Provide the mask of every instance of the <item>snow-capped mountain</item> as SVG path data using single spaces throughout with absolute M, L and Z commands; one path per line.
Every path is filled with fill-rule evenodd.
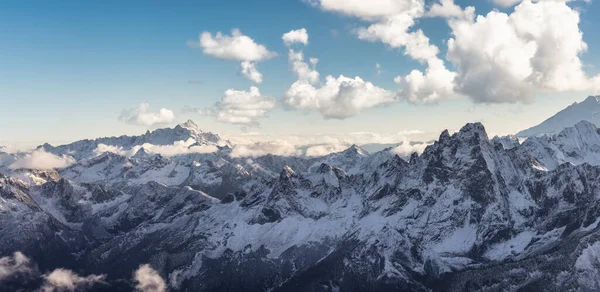
M 600 290 L 600 131 L 590 122 L 580 122 L 554 135 L 529 138 L 522 143 L 515 137 L 489 139 L 482 123 L 468 124 L 452 136 L 447 130 L 420 155 L 414 154 L 406 160 L 386 150 L 370 154 L 356 145 L 342 152 L 315 158 L 268 156 L 253 158 L 232 158 L 228 146 L 209 153 L 189 153 L 168 157 L 139 148 L 134 155 L 109 152 L 98 155 L 91 148 L 107 141 L 90 140 L 47 149 L 78 158 L 75 164 L 56 171 L 14 170 L 8 175 L 0 175 L 0 257 L 20 251 L 39 263 L 40 269 L 71 268 L 86 274 L 106 274 L 109 281 L 126 281 L 141 264 L 148 263 L 161 274 L 173 291 L 513 291 L 521 290 L 590 291 Z M 114 138 L 124 148 L 145 143 L 122 143 L 126 138 Z M 168 141 L 157 136 L 152 141 Z
M 172 145 L 177 142 L 184 142 L 188 146 L 206 145 L 223 146 L 230 146 L 230 142 L 222 139 L 217 135 L 210 132 L 203 132 L 193 121 L 190 120 L 173 128 L 163 128 L 152 131 L 148 131 L 144 134 L 139 136 L 130 136 L 108 137 L 91 140 L 87 139 L 78 141 L 67 145 L 55 146 L 46 143 L 38 148 L 57 155 L 69 155 L 78 160 L 93 156 L 95 151 L 100 146 L 110 146 L 113 150 L 125 151 L 134 149 L 135 146 L 142 146 L 146 144 L 157 146 L 168 145 Z
M 578 103 L 576 102 L 547 119 L 540 124 L 520 132 L 515 135 L 521 137 L 527 137 L 536 136 L 544 134 L 557 134 L 565 128 L 570 127 L 583 120 L 588 121 L 597 126 L 600 126 L 600 96 L 590 96 L 583 101 Z

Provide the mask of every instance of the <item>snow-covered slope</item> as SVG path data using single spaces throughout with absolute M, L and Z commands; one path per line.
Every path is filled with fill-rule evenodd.
M 108 137 L 91 140 L 87 139 L 78 141 L 70 144 L 57 146 L 56 147 L 46 143 L 38 148 L 57 155 L 69 155 L 78 160 L 93 156 L 99 145 L 110 146 L 114 149 L 124 151 L 131 150 L 136 146 L 141 146 L 147 143 L 156 146 L 172 145 L 177 142 L 184 141 L 192 141 L 189 146 L 196 145 L 230 145 L 230 142 L 222 139 L 217 135 L 210 132 L 203 132 L 194 122 L 190 120 L 173 128 L 163 128 L 152 131 L 148 131 L 144 134 L 139 136 L 130 136 Z
M 15 176 L 0 175 L 0 223 L 11 228 L 0 228 L 0 257 L 20 249 L 48 268 L 69 266 L 87 273 L 106 273 L 112 279 L 127 279 L 140 264 L 149 262 L 163 277 L 173 291 L 510 291 L 518 290 L 593 291 L 600 288 L 600 269 L 597 263 L 600 235 L 600 137 L 595 126 L 588 122 L 581 122 L 555 135 L 529 138 L 521 144 L 514 137 L 489 139 L 482 123 L 467 124 L 454 135 L 446 131 L 420 155 L 414 153 L 407 161 L 387 150 L 370 154 L 355 145 L 342 152 L 314 158 L 267 156 L 255 158 L 230 158 L 227 149 L 208 154 L 197 153 L 166 157 L 140 150 L 133 156 L 105 153 L 84 158 L 55 174 L 23 170 L 23 177 L 46 178 L 34 184 Z
M 557 134 L 565 128 L 570 127 L 583 120 L 588 121 L 597 126 L 600 126 L 600 96 L 590 96 L 583 101 L 578 103 L 576 102 L 552 116 L 540 124 L 517 133 L 516 136 L 521 137 L 527 137 L 536 136 L 544 134 Z

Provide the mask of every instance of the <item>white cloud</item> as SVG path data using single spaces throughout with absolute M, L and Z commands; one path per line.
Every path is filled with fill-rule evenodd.
M 0 281 L 16 277 L 30 286 L 34 283 L 39 283 L 42 285 L 37 291 L 51 292 L 58 291 L 79 291 L 83 289 L 90 288 L 96 284 L 105 283 L 105 275 L 90 275 L 83 278 L 70 270 L 62 269 L 56 269 L 47 274 L 41 275 L 35 264 L 27 257 L 22 253 L 17 251 L 13 255 L 0 258 Z
M 136 287 L 136 291 L 143 292 L 162 292 L 166 291 L 167 287 L 165 282 L 163 278 L 159 275 L 157 271 L 153 269 L 150 265 L 144 264 L 139 267 L 134 274 L 134 279 L 137 284 Z
M 394 15 L 401 13 L 409 12 L 416 15 L 423 12 L 424 2 L 423 0 L 373 0 L 369 1 L 359 0 L 313 0 L 309 2 L 317 6 L 324 10 L 341 13 L 351 16 L 355 16 L 367 20 L 371 20 L 383 17 Z
M 289 61 L 292 68 L 298 79 L 286 92 L 283 101 L 290 109 L 311 110 L 319 111 L 324 118 L 343 119 L 356 115 L 364 109 L 391 102 L 396 101 L 396 93 L 383 89 L 361 79 L 360 77 L 350 78 L 340 75 L 337 79 L 332 76 L 327 76 L 325 84 L 319 87 L 319 72 L 315 69 L 318 59 L 314 58 L 310 58 L 311 67 L 304 61 L 304 57 L 301 51 L 299 52 L 289 49 Z
M 590 78 L 584 73 L 579 55 L 588 49 L 578 25 L 579 21 L 579 13 L 566 5 L 565 1 L 540 1 L 536 3 L 527 0 L 515 7 L 515 11 L 509 15 L 498 11 L 493 11 L 484 16 L 478 16 L 475 20 L 461 19 L 448 20 L 454 36 L 448 42 L 447 59 L 455 64 L 458 70 L 456 79 L 457 91 L 480 103 L 517 102 L 530 102 L 537 91 L 553 91 L 586 90 L 591 86 Z
M 154 125 L 167 124 L 173 122 L 175 116 L 173 111 L 165 108 L 161 108 L 158 112 L 148 112 L 150 105 L 147 103 L 142 103 L 136 108 L 123 110 L 121 114 L 118 119 L 123 122 L 134 125 L 144 126 L 149 127 Z
M 373 42 L 378 41 L 388 45 L 393 48 L 404 48 L 404 53 L 416 60 L 423 61 L 433 58 L 439 53 L 439 49 L 435 45 L 431 45 L 428 38 L 424 35 L 423 30 L 418 30 L 414 32 L 409 32 L 409 30 L 415 23 L 414 16 L 407 13 L 402 13 L 373 24 L 366 28 L 362 27 L 357 30 L 357 34 L 359 39 Z
M 15 252 L 12 256 L 8 256 L 0 258 L 0 281 L 10 278 L 14 276 L 23 274 L 28 275 L 33 273 L 33 270 L 31 266 L 30 261 L 25 255 L 20 252 Z
M 310 66 L 304 61 L 304 57 L 302 52 L 297 52 L 290 48 L 289 52 L 288 57 L 292 70 L 300 81 L 308 82 L 312 84 L 318 83 L 320 75 L 316 68 L 318 62 L 318 58 L 310 58 Z
M 256 69 L 256 63 L 248 61 L 245 61 L 241 62 L 241 68 L 242 68 L 241 72 L 243 76 L 252 81 L 259 84 L 262 83 L 263 79 L 263 75 Z
M 475 8 L 471 6 L 463 10 L 461 7 L 454 3 L 454 0 L 439 0 L 439 2 L 432 4 L 426 14 L 426 16 L 431 17 L 456 18 L 461 18 L 472 19 L 474 16 Z
M 255 157 L 268 154 L 287 156 L 293 156 L 304 155 L 310 157 L 326 155 L 331 153 L 343 151 L 353 144 L 360 145 L 382 145 L 381 149 L 394 145 L 405 143 L 404 148 L 397 148 L 398 152 L 404 151 L 409 152 L 415 151 L 420 152 L 419 148 L 424 148 L 418 145 L 415 141 L 428 141 L 434 139 L 438 136 L 437 133 L 428 133 L 418 130 L 406 130 L 392 133 L 359 132 L 332 134 L 319 134 L 319 133 L 303 135 L 283 135 L 263 134 L 255 132 L 234 136 L 226 137 L 235 145 L 231 156 L 238 157 Z
M 348 144 L 344 143 L 342 144 L 328 144 L 309 146 L 305 151 L 305 156 L 309 157 L 313 157 L 324 156 L 332 153 L 341 152 L 345 150 L 352 144 Z
M 325 84 L 321 88 L 316 88 L 308 82 L 300 80 L 295 82 L 287 91 L 284 98 L 284 103 L 294 109 L 305 110 L 316 110 L 320 112 L 323 117 L 334 119 L 344 119 L 358 114 L 361 110 L 396 101 L 397 93 L 383 89 L 361 79 L 360 77 L 350 78 L 340 75 L 337 79 L 332 76 L 327 76 Z
M 428 145 L 428 144 L 423 142 L 417 143 L 411 143 L 409 140 L 405 139 L 396 147 L 392 149 L 392 152 L 402 156 L 408 156 L 415 152 L 419 154 L 423 152 Z
M 456 77 L 456 73 L 451 71 L 446 68 L 441 59 L 433 58 L 428 61 L 428 66 L 425 72 L 425 74 L 419 70 L 413 70 L 411 73 L 404 77 L 398 76 L 393 81 L 404 86 L 403 87 L 400 95 L 407 100 L 414 103 L 420 102 L 427 103 L 431 103 L 456 96 L 454 81 Z
M 9 168 L 14 169 L 45 169 L 64 168 L 69 166 L 77 162 L 72 157 L 68 156 L 58 156 L 40 149 L 34 150 L 21 156 L 19 156 L 15 162 L 9 165 Z
M 508 7 L 512 6 L 521 2 L 523 0 L 492 0 L 493 3 L 500 6 L 504 7 Z
M 261 83 L 263 80 L 263 76 L 256 68 L 256 63 L 262 61 L 275 57 L 277 53 L 270 51 L 263 45 L 257 43 L 251 38 L 241 33 L 240 29 L 233 29 L 231 35 L 227 35 L 217 32 L 214 37 L 210 32 L 203 32 L 200 36 L 199 42 L 188 42 L 191 46 L 203 48 L 203 54 L 219 59 L 240 61 L 241 72 L 244 77 L 256 83 Z
M 437 57 L 439 50 L 435 45 L 430 44 L 429 39 L 422 30 L 410 31 L 415 24 L 415 19 L 424 16 L 424 1 L 416 0 L 412 1 L 349 1 L 322 1 L 318 3 L 323 9 L 340 12 L 374 22 L 367 27 L 360 27 L 355 31 L 359 39 L 374 42 L 379 41 L 393 48 L 404 49 L 404 54 L 428 66 L 424 73 L 419 70 L 414 70 L 408 75 L 395 78 L 395 82 L 403 85 L 403 89 L 398 96 L 413 102 L 434 102 L 440 99 L 455 96 L 453 82 L 455 74 L 446 69 L 443 61 Z M 381 73 L 381 66 L 376 63 L 376 72 Z
M 104 283 L 105 275 L 91 275 L 84 277 L 82 277 L 73 272 L 69 270 L 63 269 L 56 269 L 50 273 L 43 276 L 45 282 L 42 287 L 42 291 L 46 292 L 61 291 L 75 291 L 85 287 L 90 287 L 96 284 L 100 283 Z
M 457 96 L 467 96 L 477 103 L 529 102 L 537 92 L 550 92 L 600 90 L 600 77 L 590 77 L 583 71 L 580 56 L 587 48 L 579 28 L 579 13 L 567 5 L 568 0 L 526 0 L 522 1 L 496 0 L 496 4 L 517 5 L 511 15 L 494 10 L 485 16 L 475 17 L 474 7 L 461 8 L 451 0 L 437 0 L 426 12 L 423 0 L 371 1 L 314 0 L 310 3 L 327 11 L 333 11 L 365 19 L 370 25 L 354 30 L 360 40 L 381 42 L 393 48 L 404 49 L 404 54 L 426 65 L 425 70 L 413 70 L 409 75 L 396 77 L 394 81 L 403 86 L 399 96 L 411 102 L 432 102 Z M 447 58 L 457 69 L 456 73 L 447 69 L 444 60 L 438 57 L 439 50 L 420 29 L 414 29 L 416 19 L 423 17 L 447 17 L 453 37 L 448 40 Z
M 378 63 L 376 63 L 375 68 L 376 72 L 378 75 L 381 74 L 382 70 L 381 69 L 381 65 Z
M 193 145 L 197 142 L 191 138 L 186 141 L 177 141 L 170 145 L 155 145 L 148 143 L 136 146 L 131 149 L 125 149 L 120 146 L 107 145 L 103 144 L 98 144 L 97 148 L 93 151 L 96 156 L 103 154 L 101 153 L 109 152 L 128 157 L 135 155 L 142 147 L 147 152 L 151 154 L 159 154 L 168 157 L 197 153 L 213 153 L 219 150 L 215 145 Z
M 300 43 L 306 45 L 308 44 L 308 36 L 306 28 L 302 28 L 297 30 L 293 30 L 284 34 L 283 33 L 282 39 L 284 42 L 285 46 L 290 46 L 295 43 Z
M 251 144 L 247 144 L 235 145 L 232 150 L 230 156 L 235 157 L 256 157 L 263 156 L 268 154 L 284 156 L 296 156 L 301 154 L 299 150 L 292 144 L 286 141 L 278 140 L 273 140 L 275 141 L 258 142 Z
M 226 123 L 246 125 L 259 125 L 258 120 L 261 118 L 267 117 L 267 113 L 276 107 L 276 103 L 273 98 L 266 96 L 262 96 L 258 88 L 253 85 L 248 91 L 231 89 L 226 90 L 225 94 L 222 99 L 211 108 L 200 110 L 196 109 L 196 111 L 202 114 L 215 117 L 218 121 Z
M 218 31 L 214 37 L 210 32 L 203 32 L 200 36 L 200 40 L 198 43 L 190 42 L 190 45 L 199 47 L 203 49 L 203 53 L 210 56 L 221 59 L 229 60 L 258 62 L 277 56 L 277 53 L 269 51 L 264 45 L 258 44 L 251 38 L 241 33 L 240 29 L 233 29 L 231 35 L 225 35 Z

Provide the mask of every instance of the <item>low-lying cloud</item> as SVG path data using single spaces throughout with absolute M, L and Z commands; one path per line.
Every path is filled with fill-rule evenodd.
M 58 156 L 40 149 L 37 149 L 25 154 L 17 155 L 16 161 L 9 165 L 9 168 L 14 169 L 47 169 L 64 168 L 69 166 L 77 162 L 72 157 L 64 155 Z
M 243 135 L 227 137 L 235 145 L 231 155 L 234 157 L 255 157 L 269 154 L 285 156 L 305 156 L 310 157 L 321 156 L 342 151 L 354 144 L 359 145 L 380 146 L 382 147 L 368 147 L 379 149 L 376 151 L 389 147 L 394 147 L 393 152 L 404 155 L 414 152 L 422 152 L 427 144 L 420 141 L 429 141 L 436 136 L 419 130 L 406 130 L 394 133 L 357 132 L 341 134 L 284 135 L 283 136 L 265 135 L 258 133 L 248 133 Z
M 24 291 L 56 292 L 75 291 L 83 291 L 92 290 L 97 288 L 110 289 L 112 285 L 107 279 L 105 275 L 99 275 L 93 274 L 86 276 L 82 276 L 70 270 L 59 268 L 44 274 L 40 272 L 35 263 L 22 253 L 17 251 L 13 255 L 0 258 L 0 287 L 10 282 L 10 287 Z M 143 264 L 133 274 L 133 282 L 135 282 L 135 287 L 130 288 L 140 292 L 163 292 L 167 291 L 167 284 L 157 271 L 153 269 L 149 264 Z M 118 285 L 122 288 L 122 282 Z
M 134 279 L 137 284 L 136 287 L 136 291 L 143 292 L 163 292 L 167 290 L 167 286 L 163 278 L 159 275 L 157 271 L 153 269 L 150 265 L 144 264 L 139 267 L 134 274 Z
M 130 149 L 125 149 L 120 146 L 101 144 L 100 143 L 94 151 L 95 156 L 101 155 L 102 153 L 109 152 L 128 157 L 135 155 L 142 148 L 147 152 L 151 154 L 159 154 L 163 156 L 170 157 L 180 155 L 199 153 L 213 153 L 218 151 L 218 147 L 213 145 L 195 145 L 196 141 L 191 138 L 186 141 L 177 141 L 170 145 L 155 145 L 148 143 L 136 146 Z

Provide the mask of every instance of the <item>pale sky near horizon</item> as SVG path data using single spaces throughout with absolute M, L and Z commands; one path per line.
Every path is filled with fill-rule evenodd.
M 394 133 L 419 130 L 436 138 L 443 129 L 455 130 L 468 122 L 479 121 L 485 125 L 490 135 L 512 134 L 539 123 L 565 107 L 599 91 L 600 40 L 598 6 L 594 1 L 531 1 L 505 0 L 476 1 L 362 0 L 257 0 L 253 1 L 211 0 L 207 1 L 101 1 L 7 1 L 0 11 L 0 101 L 3 106 L 0 115 L 0 144 L 34 145 L 46 142 L 61 144 L 81 139 L 142 133 L 149 129 L 174 125 L 192 119 L 204 130 L 235 138 L 249 132 L 277 138 L 289 135 L 338 134 L 361 132 Z

